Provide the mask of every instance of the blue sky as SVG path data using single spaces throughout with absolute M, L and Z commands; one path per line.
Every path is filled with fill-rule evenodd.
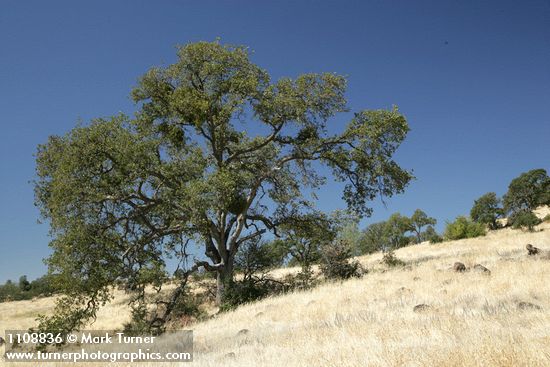
M 550 169 L 550 2 L 546 0 L 516 1 L 199 1 L 6 1 L 0 2 L 0 174 L 2 178 L 0 217 L 0 282 L 26 274 L 33 279 L 47 271 L 41 261 L 48 253 L 48 225 L 37 223 L 38 212 L 33 203 L 34 154 L 38 144 L 44 143 L 49 135 L 65 133 L 82 120 L 136 110 L 128 95 L 138 77 L 153 65 L 169 64 L 175 60 L 175 45 L 202 40 L 247 45 L 254 51 L 253 61 L 269 71 L 274 79 L 306 72 L 335 72 L 346 75 L 349 81 L 348 100 L 352 110 L 386 108 L 396 104 L 407 117 L 412 130 L 396 156 L 402 167 L 413 169 L 417 179 L 404 194 L 388 200 L 387 207 L 376 201 L 374 217 L 362 221 L 362 226 L 384 219 L 396 211 L 409 215 L 418 207 L 439 220 L 438 229 L 442 229 L 445 221 L 469 212 L 474 199 L 491 190 L 502 196 L 511 179 L 532 168 Z M 344 207 L 335 186 L 330 183 L 320 194 L 320 207 L 326 210 Z M 335 120 L 337 130 L 345 121 Z

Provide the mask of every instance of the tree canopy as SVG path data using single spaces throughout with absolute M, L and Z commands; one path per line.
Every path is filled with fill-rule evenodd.
M 490 192 L 481 196 L 481 197 L 474 201 L 474 204 L 470 212 L 470 216 L 474 222 L 482 223 L 488 225 L 492 229 L 497 229 L 499 226 L 497 220 L 503 216 L 504 212 L 503 208 L 501 206 L 501 201 L 494 192 Z
M 514 214 L 521 211 L 531 211 L 542 205 L 550 205 L 550 176 L 549 178 L 545 169 L 535 169 L 524 173 L 513 179 L 509 185 L 507 193 L 503 197 L 504 210 L 509 214 Z
M 175 64 L 150 69 L 131 92 L 138 109 L 135 118 L 123 115 L 93 120 L 90 124 L 78 126 L 63 136 L 53 136 L 37 150 L 36 203 L 51 226 L 53 253 L 48 260 L 50 271 L 58 274 L 58 283 L 70 297 L 70 309 L 79 309 L 83 318 L 94 316 L 96 308 L 110 298 L 108 287 L 116 281 L 124 281 L 131 290 L 142 296 L 146 285 L 160 286 L 168 277 L 166 258 L 176 258 L 181 267 L 193 271 L 199 267 L 217 273 L 219 301 L 233 277 L 234 260 L 241 244 L 270 232 L 276 235 L 280 226 L 300 223 L 298 219 L 315 213 L 314 197 L 306 194 L 319 188 L 327 179 L 318 168 L 323 164 L 331 170 L 333 179 L 345 183 L 342 196 L 350 210 L 360 216 L 371 215 L 369 202 L 379 196 L 390 196 L 403 191 L 413 176 L 396 163 L 392 157 L 409 130 L 405 117 L 395 107 L 389 110 L 365 110 L 354 113 L 345 128 L 329 123 L 336 114 L 349 112 L 345 97 L 346 79 L 334 73 L 308 74 L 271 81 L 269 74 L 251 61 L 246 47 L 200 42 L 179 47 Z M 201 246 L 207 260 L 196 260 L 193 267 L 186 263 L 189 245 Z M 178 271 L 183 286 L 186 272 Z M 177 287 L 172 300 L 182 293 Z M 157 314 L 152 320 L 163 319 Z

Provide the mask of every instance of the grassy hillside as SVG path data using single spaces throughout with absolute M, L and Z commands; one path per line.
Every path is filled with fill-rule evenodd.
M 381 254 L 359 258 L 370 271 L 365 277 L 340 283 L 328 283 L 310 291 L 293 293 L 247 305 L 193 326 L 195 339 L 194 360 L 191 365 L 202 366 L 497 366 L 550 366 L 550 259 L 544 256 L 528 257 L 524 248 L 527 243 L 550 251 L 550 222 L 544 222 L 532 233 L 509 229 L 491 232 L 485 237 L 435 244 L 422 244 L 396 250 L 396 255 L 408 264 L 403 268 L 388 269 L 380 263 Z M 30 327 L 37 312 L 48 312 L 53 304 L 52 298 L 0 304 L 0 330 Z M 110 329 L 121 326 L 128 317 L 122 294 L 118 294 L 116 300 L 102 311 L 92 329 Z M 490 276 L 474 272 L 456 273 L 450 269 L 454 261 L 462 261 L 468 268 L 479 263 L 492 270 Z M 419 304 L 429 305 L 426 310 L 417 313 L 412 309 Z M 281 269 L 279 274 L 293 270 Z M 521 301 L 536 305 L 528 307 Z M 166 336 L 166 343 L 173 342 Z

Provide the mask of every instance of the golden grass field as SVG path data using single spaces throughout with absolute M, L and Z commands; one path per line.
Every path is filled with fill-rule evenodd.
M 365 277 L 338 283 L 326 283 L 317 288 L 266 299 L 191 326 L 194 331 L 194 366 L 408 366 L 550 366 L 550 259 L 548 255 L 528 257 L 524 248 L 527 243 L 550 251 L 550 221 L 537 226 L 536 232 L 506 229 L 490 232 L 485 237 L 440 243 L 415 245 L 397 250 L 395 255 L 409 264 L 403 268 L 388 269 L 380 263 L 381 253 L 358 259 L 371 271 Z M 0 330 L 28 328 L 33 325 L 36 314 L 51 311 L 53 298 L 0 304 Z M 128 318 L 123 293 L 118 293 L 113 303 L 104 308 L 90 329 L 112 329 L 121 326 Z M 478 263 L 492 270 L 490 276 L 471 271 L 456 273 L 449 269 L 455 261 L 462 261 L 468 268 Z M 531 302 L 542 309 L 520 309 L 518 302 Z M 432 308 L 419 313 L 413 312 L 413 306 L 425 303 Z M 276 273 L 283 274 L 294 269 L 280 269 Z M 81 366 L 99 366 L 103 364 L 82 363 Z M 164 343 L 174 343 L 167 335 Z M 22 362 L 3 365 L 23 366 Z M 549 213 L 547 209 L 540 212 L 541 216 Z

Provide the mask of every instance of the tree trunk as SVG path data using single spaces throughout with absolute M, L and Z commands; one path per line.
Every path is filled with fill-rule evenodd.
M 217 275 L 217 280 L 216 301 L 217 305 L 221 305 L 226 291 L 227 287 L 230 286 L 233 279 L 233 263 L 232 259 L 228 259 L 224 266 L 218 270 Z

